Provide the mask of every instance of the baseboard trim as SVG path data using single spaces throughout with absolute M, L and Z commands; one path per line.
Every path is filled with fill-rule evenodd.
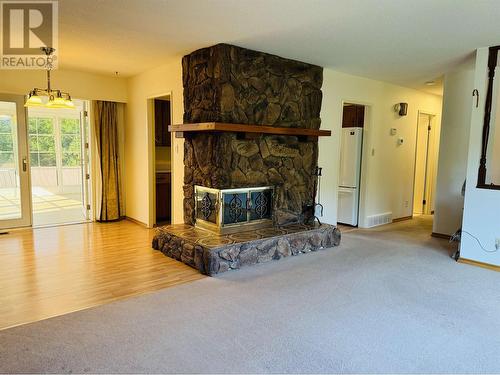
M 433 232 L 432 231 L 431 236 L 437 238 L 450 240 L 451 236 L 451 235 L 444 234 L 442 233 Z
M 125 219 L 139 225 L 144 227 L 147 228 L 148 228 L 148 225 L 147 224 L 140 221 L 127 216 L 125 216 Z
M 393 223 L 409 220 L 413 219 L 413 216 L 406 216 L 404 217 L 396 218 L 392 220 Z
M 500 266 L 477 261 L 468 259 L 466 258 L 460 257 L 457 261 L 458 263 L 462 263 L 487 269 L 492 270 L 498 272 L 500 272 Z

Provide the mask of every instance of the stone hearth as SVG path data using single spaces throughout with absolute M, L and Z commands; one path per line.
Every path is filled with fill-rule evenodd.
M 309 226 L 298 224 L 294 224 L 281 227 L 274 227 L 226 235 L 219 235 L 203 229 L 196 228 L 190 225 L 181 224 L 161 227 L 157 229 L 157 233 L 153 240 L 153 247 L 168 256 L 191 266 L 203 273 L 211 276 L 234 269 L 309 252 L 338 245 L 340 243 L 341 235 L 339 230 L 333 226 L 328 224 Z
M 201 132 L 196 130 L 184 132 L 184 224 L 159 228 L 153 242 L 153 247 L 168 256 L 181 261 L 208 275 L 213 275 L 233 269 L 339 245 L 341 232 L 332 225 L 305 225 L 314 210 L 317 176 L 318 136 L 297 136 L 297 134 L 318 134 L 321 122 L 320 115 L 322 96 L 323 67 L 317 66 L 226 44 L 219 44 L 198 50 L 183 57 L 184 124 L 196 124 L 212 122 L 237 125 L 238 130 Z M 229 203 L 228 212 L 234 216 L 231 226 L 239 225 L 242 216 L 251 221 L 263 204 L 254 205 L 249 192 L 247 199 L 239 198 L 228 202 L 221 200 L 212 206 L 213 199 L 202 199 L 194 192 L 201 189 L 216 191 L 268 187 L 274 193 L 269 197 L 271 217 L 266 217 L 270 227 L 223 234 L 195 227 L 197 201 L 206 221 L 217 211 L 221 216 Z M 280 129 L 278 133 L 258 132 L 260 126 Z M 245 132 L 245 127 L 252 128 L 253 132 Z M 298 129 L 303 131 L 291 132 L 287 129 Z M 178 127 L 182 131 L 182 123 Z

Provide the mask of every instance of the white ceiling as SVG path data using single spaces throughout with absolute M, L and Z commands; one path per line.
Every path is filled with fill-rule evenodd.
M 163 64 L 199 48 L 223 42 L 241 46 L 332 68 L 339 71 L 421 89 L 439 91 L 440 85 L 432 87 L 423 85 L 426 81 L 439 79 L 443 73 L 468 57 L 478 47 L 500 44 L 500 1 L 494 0 L 227 0 L 59 0 L 59 67 L 111 74 L 117 71 L 124 76 L 130 76 Z

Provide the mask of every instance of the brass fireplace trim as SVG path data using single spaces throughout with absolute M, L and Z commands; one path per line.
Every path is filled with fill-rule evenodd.
M 248 220 L 249 213 L 247 211 L 247 221 L 245 222 L 227 224 L 223 223 L 223 211 L 224 207 L 222 194 L 226 194 L 245 193 L 249 194 L 252 192 L 266 191 L 270 190 L 272 199 L 270 206 L 272 211 L 274 196 L 274 186 L 222 189 L 218 189 L 210 188 L 198 185 L 195 185 L 195 226 L 204 229 L 220 234 L 229 234 L 241 231 L 249 231 L 259 229 L 273 227 L 273 219 Z M 198 212 L 198 201 L 197 197 L 199 192 L 204 192 L 216 195 L 217 199 L 215 203 L 215 220 L 217 224 L 196 217 L 196 213 Z M 271 218 L 273 214 L 271 210 Z

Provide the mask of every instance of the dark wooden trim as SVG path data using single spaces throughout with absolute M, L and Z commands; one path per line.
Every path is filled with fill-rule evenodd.
M 169 132 L 225 132 L 248 133 L 273 134 L 279 135 L 306 136 L 315 137 L 324 136 L 331 136 L 331 131 L 327 130 L 322 130 L 299 128 L 291 128 L 260 125 L 234 124 L 228 123 L 209 122 L 205 123 L 185 124 L 178 124 L 169 126 Z
M 487 160 L 487 152 L 489 139 L 490 125 L 491 119 L 492 97 L 495 72 L 495 69 L 497 65 L 499 46 L 489 47 L 488 66 L 488 77 L 487 90 L 485 102 L 485 109 L 482 135 L 481 154 L 478 175 L 477 188 L 500 190 L 500 185 L 490 184 L 486 184 L 486 178 L 487 170 L 486 166 Z
M 450 240 L 451 236 L 451 235 L 444 234 L 440 233 L 433 232 L 432 231 L 431 236 L 437 238 Z
M 496 190 L 500 190 L 500 185 L 490 184 L 479 184 L 478 183 L 477 188 L 485 189 Z
M 393 223 L 409 220 L 413 219 L 413 218 L 412 214 L 411 216 L 407 216 L 393 219 L 392 221 Z

